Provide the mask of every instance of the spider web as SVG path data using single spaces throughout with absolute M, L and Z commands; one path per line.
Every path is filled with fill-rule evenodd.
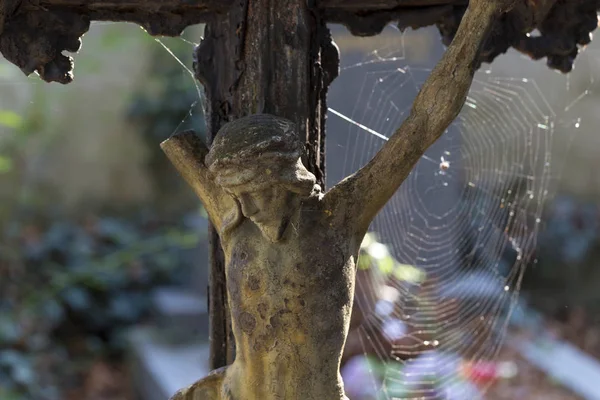
M 511 312 L 518 306 L 521 280 L 527 266 L 538 263 L 535 254 L 537 235 L 543 227 L 543 208 L 555 189 L 576 132 L 586 123 L 581 107 L 592 95 L 600 77 L 600 52 L 589 48 L 580 58 L 575 72 L 565 77 L 549 71 L 542 61 L 536 63 L 512 53 L 478 72 L 462 114 L 420 160 L 405 182 L 373 223 L 357 271 L 355 313 L 363 316 L 352 326 L 348 341 L 359 342 L 359 355 L 347 359 L 342 372 L 350 400 L 436 399 L 480 399 L 486 391 L 486 382 L 473 375 L 485 375 L 486 362 L 495 360 L 504 340 Z M 391 27 L 374 39 L 352 38 L 333 27 L 341 52 L 341 74 L 330 89 L 328 131 L 328 181 L 329 187 L 369 161 L 407 117 L 416 94 L 444 50 L 434 29 L 404 32 Z M 191 72 L 169 49 L 169 40 L 184 40 L 192 50 L 196 43 L 183 39 L 159 39 L 155 41 L 180 65 L 199 95 L 173 132 L 179 131 L 201 107 L 204 97 Z M 496 373 L 508 375 L 515 373 L 507 364 Z
M 504 342 L 512 311 L 520 304 L 520 283 L 527 267 L 538 263 L 535 253 L 538 234 L 543 227 L 543 208 L 559 185 L 568 187 L 559 178 L 578 130 L 586 125 L 585 102 L 593 96 L 600 74 L 600 52 L 592 48 L 581 55 L 575 71 L 566 77 L 549 71 L 542 60 L 537 63 L 513 53 L 478 71 L 462 114 L 420 160 L 400 189 L 372 224 L 357 271 L 355 314 L 362 314 L 359 323 L 352 326 L 348 341 L 359 342 L 360 355 L 347 358 L 342 373 L 350 400 L 426 399 L 483 399 L 487 388 L 486 373 L 509 376 L 517 372 L 509 365 L 492 364 Z M 434 29 L 403 32 L 391 27 L 378 37 L 367 39 L 349 38 L 334 26 L 334 36 L 341 49 L 341 74 L 330 89 L 328 131 L 328 183 L 329 187 L 367 163 L 407 117 L 413 100 L 444 50 Z M 178 131 L 204 100 L 196 82 L 199 99 L 174 131 Z M 156 41 L 174 56 L 162 39 Z M 193 77 L 187 66 L 183 72 Z
M 358 272 L 355 309 L 363 318 L 351 330 L 349 342 L 358 340 L 366 357 L 354 357 L 347 362 L 343 371 L 348 395 L 352 400 L 371 399 L 474 399 L 483 397 L 487 384 L 477 374 L 487 367 L 496 365 L 493 373 L 508 376 L 516 372 L 510 366 L 493 364 L 502 345 L 511 312 L 518 303 L 521 280 L 527 266 L 538 263 L 535 254 L 537 236 L 542 226 L 543 208 L 554 188 L 562 163 L 553 159 L 558 147 L 564 151 L 583 122 L 576 109 L 592 92 L 597 70 L 598 52 L 588 51 L 578 63 L 587 65 L 567 77 L 545 71 L 545 65 L 512 54 L 478 72 L 462 113 L 443 136 L 426 152 L 398 191 L 370 227 L 377 234 L 366 239 Z M 330 184 L 335 183 L 369 161 L 408 115 L 413 100 L 443 49 L 427 45 L 438 39 L 433 30 L 403 33 L 389 27 L 380 39 L 365 40 L 363 46 L 370 49 L 366 57 L 359 58 L 344 34 L 339 36 L 342 60 L 341 75 L 333 85 L 329 101 L 328 150 Z M 352 95 L 355 101 L 349 105 L 344 89 L 358 83 L 358 92 Z M 423 52 L 424 48 L 434 48 L 437 58 Z M 570 85 L 575 80 L 584 82 L 583 88 Z M 332 168 L 331 159 L 344 161 Z
M 355 311 L 363 316 L 350 332 L 349 340 L 358 340 L 361 355 L 368 356 L 364 365 L 367 375 L 356 373 L 352 368 L 366 359 L 356 356 L 348 359 L 342 371 L 350 400 L 382 399 L 482 399 L 486 384 L 473 385 L 468 369 L 495 359 L 504 341 L 511 311 L 519 304 L 520 283 L 527 266 L 534 264 L 537 234 L 543 228 L 543 209 L 555 187 L 576 131 L 587 125 L 581 110 L 594 93 L 600 74 L 600 52 L 590 48 L 580 58 L 573 74 L 564 76 L 548 71 L 543 62 L 536 63 L 512 54 L 478 72 L 463 112 L 438 142 L 428 150 L 391 201 L 379 215 L 370 229 L 376 236 L 368 236 L 358 272 Z M 329 98 L 328 143 L 327 142 L 329 187 L 370 160 L 409 113 L 413 99 L 443 51 L 436 31 L 401 32 L 389 27 L 383 35 L 372 39 L 348 39 L 347 33 L 334 35 L 341 49 L 341 76 L 334 83 Z M 196 44 L 185 39 L 156 39 L 167 55 L 180 65 L 199 95 L 173 132 L 180 131 L 205 100 L 188 67 L 169 48 L 169 40 L 182 40 L 189 44 L 191 51 Z M 379 261 L 393 261 L 392 267 Z

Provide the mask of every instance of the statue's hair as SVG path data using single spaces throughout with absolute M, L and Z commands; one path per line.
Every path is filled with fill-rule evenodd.
M 298 136 L 295 124 L 291 121 L 267 114 L 257 114 L 238 119 L 224 125 L 217 133 L 205 161 L 208 168 L 215 176 L 217 183 L 226 188 L 246 186 L 248 190 L 259 190 L 275 183 L 286 186 L 290 190 L 298 193 L 309 194 L 313 191 L 316 180 L 315 176 L 307 170 L 299 159 L 303 153 L 303 144 Z

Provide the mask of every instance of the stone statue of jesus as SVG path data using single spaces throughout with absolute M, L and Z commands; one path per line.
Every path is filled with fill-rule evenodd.
M 202 201 L 211 221 L 218 230 L 225 256 L 227 285 L 236 349 L 236 361 L 174 395 L 173 400 L 337 400 L 346 399 L 339 369 L 342 352 L 349 325 L 355 281 L 355 266 L 361 242 L 372 220 L 397 190 L 426 149 L 440 137 L 461 110 L 478 64 L 478 55 L 495 19 L 519 0 L 472 0 L 454 40 L 423 86 L 414 103 L 411 114 L 372 160 L 357 172 L 324 193 L 301 161 L 303 147 L 293 122 L 271 115 L 253 115 L 230 122 L 220 129 L 209 150 L 193 132 L 178 134 L 165 141 L 161 147 Z

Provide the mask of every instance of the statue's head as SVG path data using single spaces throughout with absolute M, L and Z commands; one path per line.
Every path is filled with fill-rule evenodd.
M 270 240 L 276 241 L 280 240 L 289 224 L 298 211 L 302 200 L 315 194 L 318 189 L 315 176 L 306 169 L 301 161 L 303 143 L 299 139 L 294 122 L 267 114 L 259 114 L 238 119 L 223 126 L 216 135 L 205 161 L 208 167 L 215 177 L 217 183 L 236 198 L 241 206 L 242 214 L 253 221 Z

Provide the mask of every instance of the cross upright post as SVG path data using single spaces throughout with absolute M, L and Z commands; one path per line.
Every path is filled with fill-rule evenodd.
M 284 117 L 296 123 L 299 139 L 305 144 L 306 150 L 303 161 L 308 168 L 317 178 L 319 184 L 324 185 L 325 171 L 324 132 L 327 88 L 338 72 L 338 54 L 328 29 L 318 9 L 309 7 L 310 1 L 300 0 L 257 0 L 246 2 L 243 6 L 231 8 L 228 13 L 218 14 L 207 24 L 204 38 L 196 51 L 194 68 L 198 78 L 205 88 L 208 107 L 206 111 L 210 141 L 225 123 L 244 116 L 266 113 Z M 211 262 L 209 298 L 211 347 L 211 367 L 217 368 L 230 364 L 234 358 L 233 340 L 228 309 L 224 259 L 217 232 L 211 226 L 210 233 Z

